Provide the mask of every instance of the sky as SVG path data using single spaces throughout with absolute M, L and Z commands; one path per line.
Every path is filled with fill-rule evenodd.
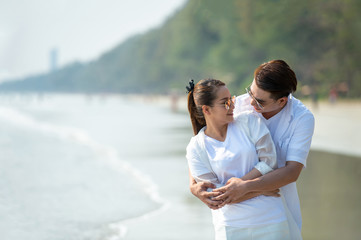
M 14 79 L 50 71 L 50 53 L 55 49 L 58 68 L 76 61 L 85 62 L 94 60 L 103 53 L 111 49 L 133 35 L 143 33 L 151 29 L 158 27 L 177 10 L 184 6 L 186 0 L 58 0 L 0 0 L 0 82 L 9 79 Z

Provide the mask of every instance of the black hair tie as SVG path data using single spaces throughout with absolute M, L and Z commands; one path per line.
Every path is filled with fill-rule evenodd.
M 193 91 L 194 87 L 194 81 L 192 78 L 189 82 L 189 86 L 186 86 L 187 92 L 188 93 L 192 91 Z

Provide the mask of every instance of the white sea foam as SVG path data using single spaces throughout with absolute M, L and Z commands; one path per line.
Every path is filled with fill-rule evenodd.
M 151 177 L 133 166 L 129 163 L 119 158 L 117 150 L 110 146 L 107 146 L 99 143 L 90 137 L 85 130 L 77 128 L 52 124 L 40 121 L 15 109 L 10 108 L 8 107 L 0 106 L 0 119 L 4 121 L 10 122 L 15 125 L 18 125 L 47 134 L 54 136 L 86 146 L 97 152 L 102 156 L 107 156 L 100 158 L 113 169 L 123 172 L 125 171 L 135 178 L 143 187 L 144 192 L 147 194 L 152 201 L 160 205 L 158 209 L 146 213 L 140 216 L 129 218 L 116 223 L 109 224 L 109 228 L 112 234 L 108 239 L 113 240 L 121 239 L 125 237 L 127 232 L 127 224 L 147 219 L 153 217 L 169 208 L 170 204 L 167 200 L 162 198 L 159 193 L 157 184 L 151 179 Z
M 148 219 L 156 216 L 161 213 L 165 211 L 170 207 L 170 203 L 168 202 L 164 202 L 164 203 L 159 209 L 149 212 L 138 217 L 131 218 L 115 223 L 109 225 L 109 227 L 115 234 L 106 239 L 111 240 L 116 240 L 123 239 L 126 235 L 127 231 L 127 227 L 126 226 L 131 223 L 135 223 L 139 221 L 147 220 Z

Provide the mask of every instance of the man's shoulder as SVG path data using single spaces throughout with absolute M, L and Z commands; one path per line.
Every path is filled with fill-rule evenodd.
M 298 117 L 305 115 L 308 115 L 313 116 L 312 112 L 302 103 L 302 101 L 294 97 L 292 97 L 292 110 L 294 115 Z
M 293 118 L 294 120 L 303 122 L 304 121 L 309 121 L 314 122 L 314 116 L 313 114 L 299 99 L 292 97 L 292 110 Z

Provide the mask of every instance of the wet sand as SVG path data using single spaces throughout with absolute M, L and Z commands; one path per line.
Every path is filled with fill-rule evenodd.
M 305 240 L 322 239 L 326 240 L 335 239 L 352 240 L 361 238 L 361 225 L 360 221 L 361 217 L 361 191 L 359 185 L 361 179 L 361 101 L 339 101 L 334 104 L 324 101 L 315 106 L 311 102 L 305 101 L 305 103 L 313 113 L 315 117 L 315 130 L 310 153 L 307 162 L 307 168 L 303 170 L 297 182 L 298 190 L 300 198 L 303 221 L 303 228 L 302 232 Z
M 303 170 L 297 182 L 298 191 L 300 199 L 303 223 L 302 234 L 304 240 L 352 240 L 361 239 L 361 225 L 360 221 L 361 217 L 361 191 L 359 185 L 361 181 L 361 158 L 339 154 L 312 150 L 309 155 L 307 162 L 307 168 Z
M 324 101 L 319 103 L 317 108 L 306 100 L 305 103 L 313 113 L 315 117 L 315 130 L 312 142 L 312 149 L 325 151 L 334 153 L 338 153 L 351 156 L 361 156 L 361 101 L 339 101 L 334 104 Z

